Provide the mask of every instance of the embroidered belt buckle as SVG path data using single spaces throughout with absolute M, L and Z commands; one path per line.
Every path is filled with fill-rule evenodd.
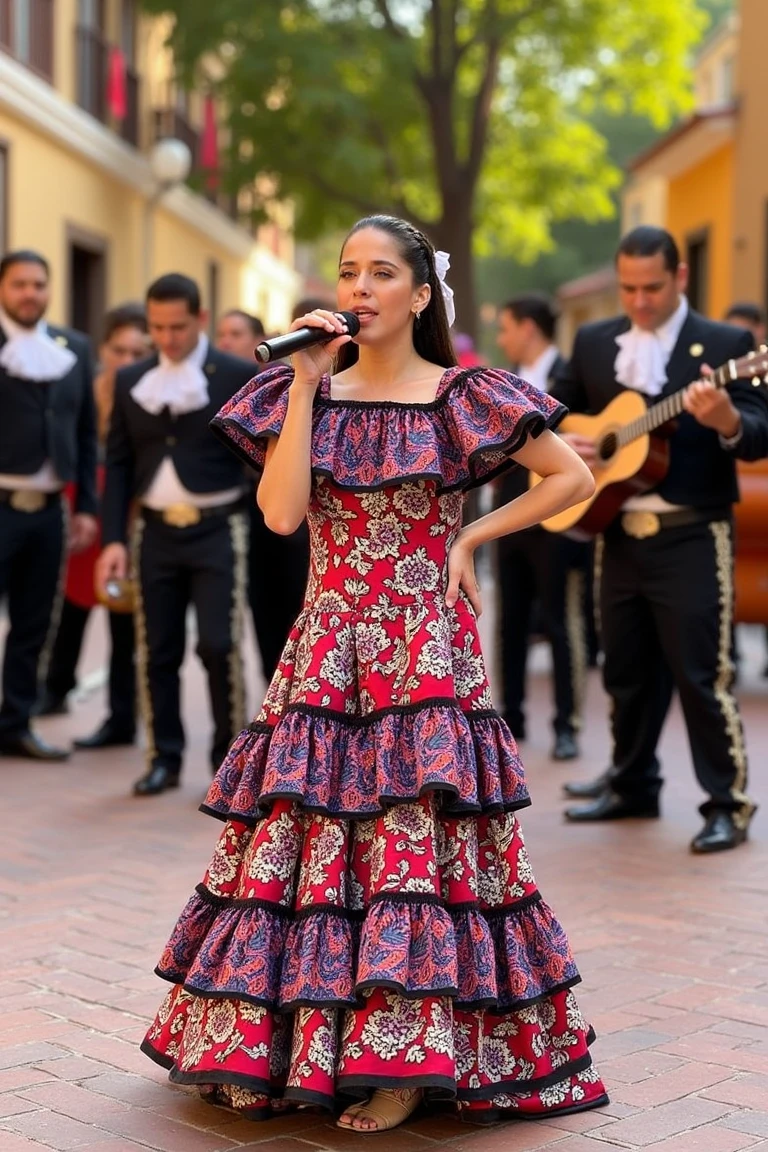
M 9 504 L 14 510 L 27 513 L 33 513 L 41 511 L 46 506 L 46 494 L 37 490 L 22 489 L 13 491 L 9 500 Z
M 637 510 L 631 510 L 623 514 L 621 518 L 621 524 L 625 533 L 634 539 L 644 539 L 658 534 L 661 528 L 661 521 L 659 515 L 651 511 Z
M 182 503 L 177 503 L 169 506 L 162 511 L 162 519 L 165 524 L 178 528 L 184 528 L 196 525 L 201 522 L 202 516 L 200 510 L 193 505 Z

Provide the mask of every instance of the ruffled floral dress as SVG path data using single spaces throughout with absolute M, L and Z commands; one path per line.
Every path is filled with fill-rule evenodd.
M 444 606 L 448 553 L 461 525 L 463 492 L 510 467 L 509 453 L 563 417 L 561 405 L 502 370 L 456 368 L 445 372 L 433 404 L 347 402 L 332 399 L 326 376 L 315 399 L 312 436 L 311 569 L 306 599 L 258 717 L 235 741 L 201 808 L 224 824 L 209 870 L 180 917 L 156 971 L 173 985 L 142 1046 L 180 1084 L 197 1084 L 206 1096 L 255 1117 L 269 1113 L 269 1097 L 336 1108 L 379 1087 L 421 1086 L 427 1099 L 451 1099 L 477 1122 L 515 1113 L 529 1117 L 593 1107 L 607 1100 L 588 1050 L 592 1039 L 571 989 L 580 980 L 564 932 L 536 887 L 516 812 L 530 803 L 515 739 L 493 708 L 472 608 L 463 594 L 453 610 Z M 252 380 L 217 416 L 214 427 L 250 465 L 263 466 L 267 439 L 282 430 L 292 372 L 280 366 Z

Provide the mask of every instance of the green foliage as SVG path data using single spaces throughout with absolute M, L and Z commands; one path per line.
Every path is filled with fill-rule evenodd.
M 693 0 L 517 0 L 243 0 L 145 0 L 148 11 L 171 11 L 177 18 L 172 41 L 182 76 L 191 85 L 203 57 L 217 57 L 225 67 L 221 90 L 231 111 L 231 181 L 235 185 L 259 172 L 272 173 L 282 191 L 297 200 L 299 233 L 310 237 L 372 209 L 392 209 L 428 225 L 442 221 L 469 185 L 480 249 L 534 254 L 549 245 L 551 222 L 577 215 L 594 221 L 609 213 L 618 175 L 590 115 L 598 107 L 617 115 L 632 110 L 664 128 L 688 103 L 687 56 L 702 25 Z
M 384 210 L 408 217 L 454 253 L 454 280 L 461 323 L 472 331 L 474 307 L 470 252 L 510 256 L 529 262 L 553 248 L 553 226 L 575 217 L 594 223 L 611 217 L 621 176 L 598 125 L 601 117 L 642 117 L 660 131 L 691 106 L 689 56 L 707 21 L 693 0 L 391 0 L 143 0 L 149 12 L 171 12 L 176 18 L 172 42 L 182 80 L 191 86 L 203 71 L 223 76 L 218 86 L 228 108 L 231 143 L 225 178 L 232 190 L 263 173 L 272 177 L 271 186 L 295 202 L 297 234 L 307 239 L 348 227 L 357 216 Z

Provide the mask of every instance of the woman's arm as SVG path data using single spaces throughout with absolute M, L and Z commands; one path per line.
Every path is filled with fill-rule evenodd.
M 330 370 L 337 350 L 350 340 L 344 321 L 332 312 L 319 309 L 296 320 L 290 330 L 305 327 L 317 327 L 339 335 L 325 344 L 312 346 L 292 358 L 295 375 L 289 390 L 289 401 L 285 420 L 279 436 L 268 444 L 263 475 L 257 490 L 257 502 L 263 513 L 267 527 L 278 534 L 289 535 L 298 529 L 306 516 L 311 489 L 311 441 L 313 400 L 323 375 Z
M 257 489 L 257 502 L 263 513 L 267 527 L 278 534 L 289 535 L 296 531 L 306 516 L 311 488 L 311 440 L 314 387 L 294 384 L 289 388 L 289 401 L 285 421 L 279 436 L 269 441 L 263 474 Z
M 541 482 L 514 500 L 466 526 L 459 533 L 449 556 L 449 582 L 445 600 L 449 607 L 453 607 L 458 599 L 459 587 L 463 588 L 478 614 L 481 610 L 479 590 L 474 573 L 473 552 L 482 544 L 540 523 L 559 512 L 590 497 L 595 489 L 594 479 L 589 469 L 575 452 L 551 431 L 546 431 L 538 437 L 530 439 L 511 457 L 518 463 L 542 477 Z

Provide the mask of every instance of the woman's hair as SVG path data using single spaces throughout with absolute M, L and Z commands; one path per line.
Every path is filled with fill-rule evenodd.
M 431 291 L 430 301 L 413 325 L 413 345 L 418 354 L 426 360 L 446 368 L 455 366 L 457 361 L 450 334 L 443 295 L 435 264 L 435 248 L 426 235 L 407 221 L 393 216 L 376 214 L 361 219 L 352 228 L 345 239 L 342 251 L 351 237 L 363 229 L 374 229 L 388 234 L 393 238 L 402 257 L 411 269 L 415 285 L 429 284 Z M 348 343 L 339 350 L 336 362 L 336 372 L 349 367 L 357 361 L 360 349 L 353 343 Z
M 145 334 L 147 333 L 147 324 L 144 306 L 139 303 L 127 303 L 113 308 L 105 314 L 102 325 L 102 343 L 106 343 L 113 336 L 115 332 L 128 327 L 135 328 Z

